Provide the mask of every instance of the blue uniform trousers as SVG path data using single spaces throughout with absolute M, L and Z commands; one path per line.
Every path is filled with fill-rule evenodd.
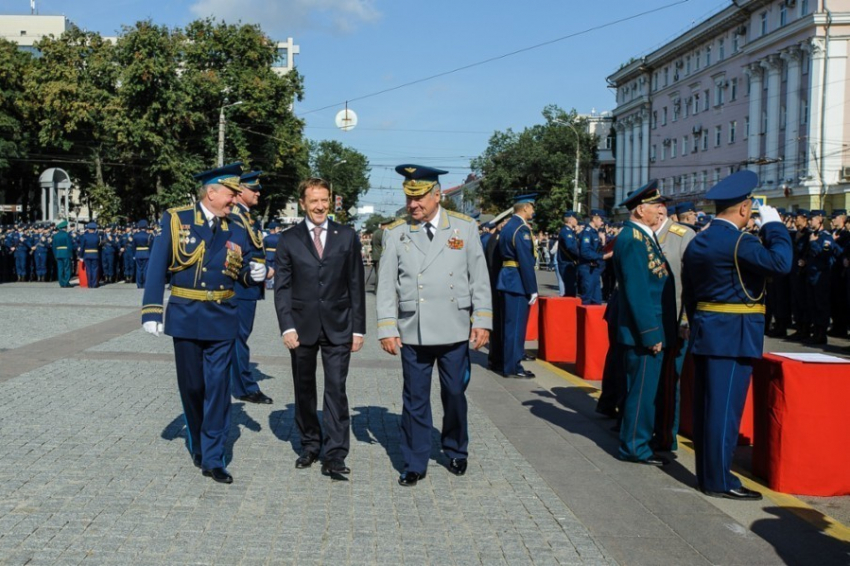
M 649 445 L 655 425 L 655 400 L 663 364 L 664 353 L 654 354 L 644 347 L 623 346 L 623 353 L 626 371 L 627 387 L 621 424 L 619 455 L 621 459 L 636 461 L 646 460 L 654 454 Z
M 186 339 L 173 337 L 178 385 L 188 432 L 188 448 L 191 453 L 202 457 L 202 469 L 209 469 L 225 466 L 225 446 L 230 424 L 230 409 L 231 405 L 229 371 L 233 350 L 234 340 L 209 341 Z
M 404 384 L 403 391 L 403 407 L 401 423 L 401 450 L 405 464 L 405 471 L 426 473 L 431 447 L 432 412 L 430 402 L 430 394 L 433 365 L 437 363 L 441 389 L 441 399 L 444 412 L 441 435 L 442 451 L 450 458 L 468 458 L 467 400 L 465 394 L 470 378 L 469 343 L 465 341 L 456 344 L 424 346 L 404 344 L 401 351 Z
M 104 275 L 107 280 L 111 280 L 115 275 L 115 255 L 113 251 L 104 249 L 102 256 L 103 265 L 103 269 Z
M 135 271 L 137 288 L 143 289 L 145 285 L 147 264 L 148 264 L 148 259 L 146 258 L 143 259 L 137 258 L 135 259 L 136 265 L 136 269 Z
M 563 283 L 563 291 L 561 292 L 561 296 L 570 297 L 576 297 L 577 291 L 577 266 L 571 262 L 559 263 L 557 266 L 560 278 Z
M 741 481 L 731 473 L 731 465 L 738 440 L 740 424 L 749 386 L 753 363 L 751 358 L 728 358 L 694 355 L 695 369 L 694 398 L 694 439 L 697 479 L 701 490 L 721 492 L 741 488 Z
M 71 258 L 56 258 L 57 270 L 57 277 L 61 288 L 62 287 L 70 287 L 71 269 Z
M 231 366 L 231 381 L 232 395 L 238 398 L 259 391 L 259 387 L 253 376 L 250 365 L 250 349 L 248 345 L 248 340 L 252 332 L 255 318 L 257 300 L 236 300 L 237 311 L 239 322 L 239 328 L 235 344 L 233 362 Z
M 28 264 L 28 255 L 15 253 L 14 257 L 15 263 L 15 270 L 17 277 L 23 280 L 27 280 L 29 275 Z
M 805 280 L 806 288 L 806 304 L 810 322 L 816 330 L 826 330 L 829 324 L 830 318 L 830 276 L 829 272 L 822 272 L 813 283 L 809 278 Z
M 126 281 L 134 280 L 135 270 L 135 259 L 125 251 L 123 258 L 124 273 L 124 277 Z
M 601 276 L 603 267 L 593 267 L 589 264 L 580 264 L 577 269 L 577 291 L 583 305 L 602 305 L 602 291 Z
M 501 294 L 502 319 L 503 361 L 503 372 L 509 376 L 522 370 L 521 362 L 525 351 L 525 342 L 527 323 L 530 309 L 528 296 L 504 291 Z
M 680 348 L 665 350 L 665 357 L 656 399 L 656 421 L 653 442 L 654 449 L 660 451 L 678 450 L 677 438 L 680 418 L 680 378 L 689 342 L 685 341 Z
M 84 259 L 85 270 L 86 274 L 87 282 L 89 288 L 97 288 L 98 286 L 100 275 L 100 263 L 99 259 Z
M 47 253 L 36 253 L 34 256 L 35 269 L 37 277 L 41 278 L 45 278 L 47 274 Z

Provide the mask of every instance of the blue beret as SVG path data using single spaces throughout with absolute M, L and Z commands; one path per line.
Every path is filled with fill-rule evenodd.
M 240 183 L 245 186 L 255 191 L 261 190 L 261 186 L 259 181 L 259 177 L 263 174 L 263 171 L 255 170 L 256 171 L 251 171 L 241 175 L 240 179 Z
M 808 217 L 809 215 L 809 210 L 807 209 L 797 209 L 795 213 L 795 216 L 803 216 Z
M 531 205 L 535 203 L 537 197 L 537 193 L 529 193 L 531 194 L 519 195 L 512 198 L 514 205 L 531 203 Z
M 661 193 L 658 188 L 658 179 L 653 179 L 643 186 L 636 190 L 628 194 L 626 199 L 617 206 L 625 207 L 629 210 L 632 210 L 641 204 L 646 204 L 662 202 L 666 202 L 666 198 Z M 591 211 L 591 216 L 597 215 L 604 216 L 604 212 L 595 209 Z
M 137 228 L 144 228 L 144 229 L 148 228 L 149 224 L 148 224 L 147 220 L 143 219 L 139 221 L 138 221 L 136 225 Z
M 751 196 L 752 191 L 759 185 L 759 179 L 757 174 L 748 170 L 741 170 L 725 178 L 715 185 L 706 193 L 705 197 L 716 202 L 718 209 L 722 209 L 744 201 Z
M 811 209 L 808 216 L 810 219 L 817 216 L 825 216 L 825 211 L 821 209 Z
M 202 172 L 194 175 L 194 178 L 202 183 L 202 185 L 217 184 L 222 184 L 233 190 L 238 192 L 241 190 L 239 186 L 240 181 L 240 177 L 242 173 L 242 162 L 236 162 L 224 166 Z
M 696 212 L 696 206 L 691 202 L 683 202 L 677 205 L 677 213 L 680 214 L 688 212 Z
M 564 211 L 563 218 L 573 218 L 577 217 L 577 216 L 576 212 L 572 210 Z
M 839 216 L 846 216 L 847 214 L 847 210 L 845 209 L 833 209 L 831 216 L 833 219 Z

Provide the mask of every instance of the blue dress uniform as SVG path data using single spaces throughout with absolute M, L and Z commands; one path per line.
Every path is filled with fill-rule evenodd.
M 29 278 L 29 261 L 31 250 L 33 243 L 27 234 L 23 231 L 19 231 L 12 240 L 16 276 L 18 281 L 27 281 Z
M 231 381 L 232 395 L 240 400 L 266 404 L 271 404 L 273 400 L 262 393 L 250 367 L 250 351 L 248 340 L 252 332 L 256 313 L 257 301 L 264 298 L 265 285 L 246 285 L 237 281 L 235 287 L 235 299 L 239 321 L 238 333 L 235 344 L 233 361 L 231 365 Z M 253 218 L 249 209 L 241 203 L 236 203 L 228 219 L 246 231 L 249 237 L 247 251 L 251 261 L 266 264 L 266 259 L 259 222 Z M 261 191 L 259 180 L 262 171 L 252 171 L 241 176 L 240 182 L 244 190 Z
M 803 341 L 809 344 L 827 344 L 827 329 L 830 318 L 830 300 L 831 272 L 835 257 L 835 244 L 832 235 L 826 230 L 820 228 L 810 233 L 808 245 L 805 256 L 804 277 L 806 288 L 806 304 L 810 317 L 812 334 Z M 823 210 L 810 210 L 809 220 L 819 217 L 822 219 L 825 214 Z
M 78 242 L 80 256 L 83 260 L 85 267 L 87 282 L 89 288 L 97 288 L 99 284 L 100 274 L 100 253 L 101 239 L 100 235 L 96 232 L 97 226 L 96 222 L 91 222 L 86 225 L 86 232 L 81 235 Z
M 280 225 L 276 222 L 273 221 L 268 224 L 267 229 L 273 232 L 269 234 L 263 239 L 263 248 L 265 251 L 265 256 L 267 268 L 271 270 L 277 270 L 275 263 L 275 259 L 276 251 L 280 237 L 280 233 L 276 232 Z M 266 282 L 266 289 L 270 289 L 273 288 L 273 277 Z
M 135 257 L 133 243 L 133 237 L 134 233 L 132 231 L 128 231 L 122 238 L 124 279 L 127 284 L 135 280 Z
M 499 236 L 499 252 L 502 258 L 502 267 L 498 275 L 497 288 L 501 295 L 503 376 L 532 377 L 535 375 L 524 369 L 521 364 L 525 351 L 525 338 L 531 298 L 538 293 L 536 275 L 534 267 L 536 262 L 536 248 L 531 228 L 522 217 L 515 215 L 503 226 Z M 525 195 L 515 198 L 515 204 L 533 203 L 536 195 Z
M 578 293 L 584 305 L 602 305 L 602 290 L 601 277 L 605 267 L 604 254 L 602 250 L 603 246 L 597 230 L 588 223 L 580 234 L 579 251 L 579 261 L 577 272 Z M 592 209 L 591 218 L 597 216 L 604 217 L 604 210 Z
M 47 264 L 49 248 L 49 243 L 46 235 L 43 234 L 36 237 L 33 253 L 33 258 L 35 266 L 35 270 L 38 281 L 45 281 L 47 276 Z
M 793 259 L 792 270 L 789 276 L 794 324 L 797 331 L 788 338 L 792 340 L 803 340 L 809 337 L 810 333 L 811 318 L 806 303 L 805 259 L 808 251 L 810 231 L 808 226 L 794 230 L 791 234 L 793 249 Z M 802 218 L 808 219 L 809 210 L 803 209 L 798 209 L 795 214 L 795 220 Z
M 564 288 L 564 292 L 562 296 L 571 297 L 576 297 L 577 289 L 577 267 L 579 260 L 579 240 L 574 230 L 567 226 L 563 226 L 560 231 L 558 239 L 557 263 L 558 269 Z M 564 215 L 564 219 L 577 216 L 574 211 L 567 211 Z
M 843 217 L 846 222 L 847 209 L 834 209 L 831 214 L 832 224 L 832 234 L 835 246 L 835 254 L 836 260 L 833 265 L 831 276 L 831 289 L 830 300 L 832 316 L 832 324 L 827 335 L 846 339 L 848 326 L 848 306 L 845 288 L 845 268 L 841 260 L 841 256 L 850 244 L 850 232 L 845 224 L 842 228 L 836 228 L 836 218 Z
M 106 282 L 113 282 L 115 277 L 116 260 L 118 249 L 118 243 L 111 227 L 104 235 L 102 249 L 102 260 L 103 272 Z
M 57 265 L 57 277 L 60 287 L 70 287 L 72 253 L 73 247 L 73 243 L 71 237 L 66 230 L 68 225 L 67 221 L 62 221 L 57 226 L 57 233 L 53 236 L 52 243 L 53 254 Z
M 627 220 L 614 245 L 613 262 L 618 289 L 617 304 L 616 339 L 621 348 L 621 353 L 626 375 L 626 391 L 621 422 L 619 456 L 622 460 L 663 466 L 667 461 L 655 455 L 650 445 L 655 425 L 655 401 L 664 361 L 664 349 L 671 346 L 671 340 L 676 332 L 676 311 L 675 288 L 670 267 L 652 229 L 633 220 Z M 665 202 L 655 179 L 634 192 L 620 205 L 632 210 L 641 205 L 656 205 Z M 661 344 L 661 351 L 651 351 L 656 344 Z
M 761 358 L 763 351 L 765 308 L 763 302 L 766 277 L 790 272 L 792 260 L 792 247 L 788 232 L 780 221 L 768 221 L 761 229 L 762 244 L 758 237 L 742 231 L 738 225 L 722 218 L 715 218 L 707 229 L 697 235 L 686 250 L 683 269 L 683 300 L 691 326 L 691 350 L 695 363 L 694 408 L 694 436 L 697 478 L 700 490 L 710 495 L 736 499 L 760 499 L 761 495 L 741 487 L 740 481 L 730 471 L 754 359 Z M 718 211 L 745 201 L 758 183 L 758 176 L 750 171 L 741 171 L 726 178 L 708 192 L 705 197 L 717 201 Z M 761 208 L 763 218 L 767 207 Z
M 237 308 L 234 300 L 236 280 L 251 286 L 249 261 L 250 257 L 248 235 L 242 228 L 226 219 L 220 219 L 220 226 L 214 230 L 209 224 L 200 203 L 168 210 L 162 217 L 163 230 L 157 238 L 150 261 L 142 308 L 142 322 L 163 323 L 163 299 L 167 273 L 171 274 L 172 290 L 163 332 L 173 338 L 177 377 L 188 433 L 188 448 L 196 464 L 206 471 L 225 468 L 225 446 L 230 424 L 230 389 L 229 369 L 238 328 Z M 238 176 L 241 172 L 237 164 L 200 174 L 204 182 L 222 184 L 235 192 L 239 191 Z
M 151 249 L 153 245 L 154 237 L 148 230 L 148 221 L 143 219 L 136 224 L 140 231 L 133 235 L 132 243 L 134 251 L 136 282 L 137 288 L 145 288 L 147 267 L 151 254 Z

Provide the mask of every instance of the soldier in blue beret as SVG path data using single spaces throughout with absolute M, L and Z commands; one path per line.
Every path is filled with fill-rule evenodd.
M 742 231 L 749 221 L 753 206 L 750 196 L 759 183 L 755 172 L 744 170 L 729 176 L 709 190 L 705 197 L 715 201 L 718 215 L 708 228 L 696 236 L 685 252 L 683 275 L 684 302 L 691 328 L 691 349 L 695 365 L 694 401 L 694 441 L 696 453 L 696 470 L 699 489 L 709 496 L 742 500 L 760 500 L 762 495 L 741 486 L 740 480 L 730 472 L 754 360 L 762 357 L 764 336 L 764 297 L 766 277 L 790 272 L 792 260 L 791 239 L 775 209 L 767 205 L 760 206 L 761 238 Z
M 559 276 L 563 285 L 561 296 L 575 297 L 577 292 L 577 268 L 579 261 L 579 238 L 577 234 L 578 226 L 577 214 L 570 209 L 564 213 L 563 218 L 564 225 L 561 229 L 558 236 L 558 244 L 557 261 Z
M 266 266 L 252 261 L 247 231 L 227 219 L 240 190 L 241 163 L 235 163 L 195 175 L 203 183 L 197 204 L 169 209 L 162 217 L 163 228 L 152 249 L 145 286 L 142 309 L 142 324 L 145 331 L 156 336 L 163 332 L 173 338 L 177 379 L 186 421 L 188 446 L 194 464 L 202 470 L 203 475 L 221 483 L 232 483 L 233 478 L 225 467 L 225 446 L 230 423 L 231 398 L 229 368 L 239 324 L 234 289 L 236 281 L 249 285 L 261 285 L 266 275 Z M 171 296 L 163 327 L 163 300 L 167 273 L 171 276 Z
M 585 227 L 579 234 L 579 261 L 577 271 L 577 281 L 578 293 L 584 305 L 602 305 L 602 285 L 601 278 L 605 268 L 605 261 L 611 257 L 611 252 L 603 252 L 604 242 L 600 237 L 599 230 L 604 224 L 605 212 L 600 209 L 592 209 Z
M 265 285 L 246 285 L 237 281 L 235 287 L 235 299 L 239 321 L 239 329 L 235 344 L 233 362 L 231 366 L 231 381 L 232 395 L 242 401 L 260 404 L 272 404 L 273 400 L 262 392 L 253 374 L 250 364 L 250 351 L 248 340 L 252 332 L 256 313 L 257 301 L 264 299 Z M 263 246 L 263 237 L 259 220 L 252 215 L 251 209 L 258 205 L 262 188 L 260 181 L 261 171 L 251 171 L 240 176 L 242 191 L 236 196 L 236 202 L 228 219 L 248 232 L 248 250 L 252 261 L 266 265 L 266 256 Z
M 848 308 L 847 285 L 846 280 L 850 279 L 845 276 L 846 267 L 841 259 L 850 245 L 850 232 L 847 228 L 846 221 L 847 213 L 846 209 L 833 209 L 830 218 L 830 227 L 835 246 L 834 252 L 836 257 L 831 271 L 831 289 L 830 298 L 832 318 L 832 325 L 827 334 L 833 337 L 846 338 L 848 326 Z

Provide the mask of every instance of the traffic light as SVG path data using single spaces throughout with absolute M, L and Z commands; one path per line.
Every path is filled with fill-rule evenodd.
M 340 195 L 336 195 L 335 198 L 335 211 L 337 212 L 341 212 L 343 208 L 343 197 Z

